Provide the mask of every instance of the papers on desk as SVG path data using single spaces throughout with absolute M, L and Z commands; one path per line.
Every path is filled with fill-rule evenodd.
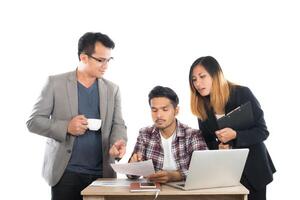
M 126 179 L 122 179 L 106 180 L 99 180 L 101 179 L 97 180 L 93 182 L 92 182 L 91 186 L 105 186 L 114 187 L 127 186 L 125 187 L 131 186 L 129 185 L 135 181 L 133 180 Z
M 111 164 L 112 167 L 116 173 L 126 174 L 130 175 L 141 176 L 147 176 L 155 173 L 153 164 L 152 160 L 149 160 L 145 161 L 137 162 L 133 163 L 117 164 Z

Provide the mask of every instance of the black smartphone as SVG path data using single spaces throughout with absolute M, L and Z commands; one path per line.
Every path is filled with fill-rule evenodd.
M 156 188 L 156 184 L 153 182 L 141 182 L 140 184 L 140 188 Z

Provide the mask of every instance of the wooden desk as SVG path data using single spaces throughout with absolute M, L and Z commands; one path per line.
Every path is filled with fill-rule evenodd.
M 185 191 L 171 187 L 166 185 L 162 185 L 162 189 L 159 194 L 157 200 L 165 200 L 169 199 L 176 200 L 191 200 L 195 199 L 202 200 L 218 200 L 216 199 L 225 200 L 247 200 L 247 194 L 250 192 L 243 186 L 229 187 L 223 188 L 219 188 L 205 189 L 197 190 Z M 155 192 L 143 192 L 133 193 L 129 192 L 129 187 L 125 186 L 121 187 L 101 186 L 89 186 L 81 192 L 84 200 L 116 200 L 120 199 L 125 200 L 136 200 L 134 199 L 143 200 L 154 199 L 155 195 Z M 114 179 L 98 179 L 101 180 L 116 180 Z

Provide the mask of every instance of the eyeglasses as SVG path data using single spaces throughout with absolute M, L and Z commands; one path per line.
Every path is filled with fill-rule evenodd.
M 97 61 L 103 65 L 109 63 L 111 59 L 112 61 L 113 57 L 107 58 L 109 59 L 105 58 L 97 58 L 90 55 L 86 54 L 87 56 Z

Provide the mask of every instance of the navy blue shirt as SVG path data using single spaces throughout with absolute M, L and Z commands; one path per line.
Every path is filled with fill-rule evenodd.
M 68 170 L 80 173 L 98 175 L 102 175 L 102 141 L 101 134 L 100 130 L 96 131 L 92 131 L 87 129 L 85 134 L 76 137 L 74 143 L 71 158 L 67 166 L 67 170 Z M 95 118 L 100 119 L 99 94 L 98 85 L 98 81 L 95 81 L 91 87 L 87 88 L 77 81 L 78 91 L 78 111 L 79 115 L 83 115 L 87 118 Z

